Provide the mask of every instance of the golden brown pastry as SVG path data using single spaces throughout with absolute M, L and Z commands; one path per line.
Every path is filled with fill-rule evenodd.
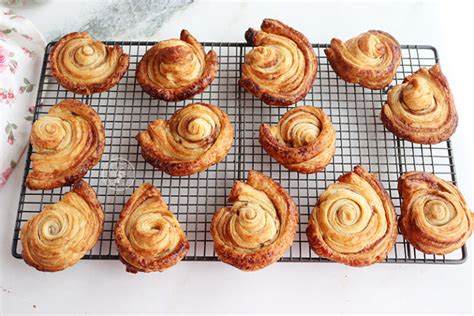
M 308 239 L 311 247 L 319 256 L 352 266 L 367 266 L 384 260 L 385 256 L 394 246 L 397 234 L 397 227 L 396 214 L 390 197 L 375 176 L 369 173 L 361 166 L 356 166 L 353 172 L 342 175 L 336 183 L 330 185 L 321 195 L 310 217 L 307 230 Z
M 23 258 L 27 264 L 41 271 L 52 272 L 63 270 L 77 263 L 87 252 L 93 248 L 102 233 L 104 218 L 104 211 L 93 190 L 85 181 L 81 180 L 74 184 L 71 191 L 64 194 L 61 200 L 53 204 L 46 205 L 41 212 L 28 220 L 21 229 L 20 236 Z
M 83 177 L 88 171 L 100 161 L 105 145 L 105 132 L 99 116 L 92 107 L 75 100 L 64 100 L 50 108 L 47 115 L 37 120 L 33 125 L 31 135 L 31 142 L 34 151 L 31 156 L 32 169 L 28 175 L 26 181 L 27 187 L 31 189 L 50 189 L 72 184 Z
M 401 60 L 401 51 L 400 46 L 396 39 L 386 32 L 372 30 L 361 34 L 344 42 L 335 38 L 332 39 L 329 48 L 325 49 L 325 53 L 329 62 L 334 70 L 340 78 L 348 82 L 357 84 L 370 89 L 383 89 L 391 83 L 395 75 Z
M 201 92 L 214 80 L 218 67 L 218 61 L 217 54 L 211 50 L 206 54 L 201 44 L 186 30 L 182 30 L 180 39 L 172 39 L 159 42 L 147 51 L 139 63 L 137 69 L 136 77 L 143 90 L 153 97 L 168 101 L 178 101 L 188 99 Z
M 174 265 L 183 259 L 189 248 L 189 242 L 179 223 L 163 199 L 159 190 L 149 183 L 144 183 L 135 191 L 125 205 L 116 224 L 114 231 L 115 240 L 120 257 L 122 261 L 126 266 L 126 270 L 132 273 L 162 271 Z
M 453 252 L 463 246 L 472 233 L 474 215 L 468 207 L 461 192 L 451 183 L 443 180 L 429 173 L 423 172 L 407 172 L 398 179 L 398 189 L 403 200 L 401 208 L 401 216 L 399 220 L 399 227 L 405 238 L 417 249 L 425 253 L 441 255 Z
M 326 114 L 318 108 L 309 106 L 300 106 L 292 109 L 283 115 L 277 125 L 273 126 L 262 124 L 260 128 L 260 143 L 267 153 L 288 169 L 294 171 L 305 173 L 313 173 L 323 170 L 331 161 L 336 149 L 336 134 L 330 120 Z
M 435 144 L 447 140 L 454 132 L 457 126 L 458 118 L 453 98 L 446 78 L 441 71 L 439 64 L 438 64 L 429 69 L 422 68 L 404 79 L 403 83 L 395 86 L 388 91 L 387 101 L 382 108 L 381 114 L 381 118 L 386 128 L 399 137 L 415 143 L 426 144 Z
M 230 192 L 229 200 L 234 205 L 222 208 L 214 214 L 211 224 L 211 232 L 214 242 L 215 251 L 219 259 L 224 262 L 245 271 L 254 271 L 265 267 L 281 258 L 293 242 L 298 220 L 298 210 L 292 199 L 279 183 L 259 172 L 251 170 L 246 183 L 236 181 Z
M 125 54 L 120 46 L 108 46 L 101 42 L 95 40 L 86 32 L 75 32 L 66 35 L 59 40 L 51 50 L 50 59 L 52 75 L 56 78 L 59 84 L 66 89 L 78 94 L 88 95 L 107 91 L 117 84 L 126 72 L 129 65 L 129 56 Z
M 136 138 L 142 149 L 142 154 L 145 160 L 155 167 L 173 176 L 182 176 L 197 173 L 205 170 L 224 159 L 232 145 L 234 136 L 234 129 L 226 113 L 216 106 L 202 103 L 194 103 L 186 106 L 177 111 L 168 121 L 158 119 L 150 123 L 147 129 L 139 133 Z
M 304 98 L 311 88 L 316 76 L 317 66 L 317 57 L 310 43 L 304 35 L 279 21 L 271 19 L 264 19 L 261 25 L 261 31 L 249 28 L 245 34 L 246 42 L 256 47 L 246 54 L 242 72 L 242 77 L 239 82 L 240 86 L 267 104 L 279 106 L 288 106 Z

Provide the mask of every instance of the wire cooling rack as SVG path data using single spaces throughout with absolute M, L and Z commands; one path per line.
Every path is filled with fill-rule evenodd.
M 100 163 L 83 177 L 96 191 L 105 211 L 104 229 L 99 241 L 83 259 L 119 259 L 113 238 L 113 227 L 125 203 L 136 188 L 145 181 L 151 182 L 160 189 L 171 210 L 175 213 L 190 241 L 190 249 L 184 260 L 205 261 L 217 260 L 209 230 L 213 212 L 226 205 L 227 196 L 235 180 L 244 180 L 251 169 L 261 171 L 281 183 L 289 192 L 299 207 L 300 219 L 294 243 L 281 260 L 285 262 L 317 262 L 328 261 L 311 252 L 305 232 L 309 216 L 319 195 L 343 173 L 351 171 L 358 163 L 377 175 L 392 198 L 398 215 L 400 214 L 400 199 L 397 189 L 397 179 L 404 172 L 414 170 L 433 172 L 440 177 L 456 183 L 452 149 L 450 141 L 435 145 L 419 145 L 401 140 L 385 129 L 379 118 L 380 109 L 386 98 L 387 90 L 373 91 L 340 80 L 332 70 L 323 52 L 326 44 L 313 44 L 318 57 L 317 79 L 305 99 L 295 104 L 321 107 L 329 116 L 337 132 L 336 152 L 332 163 L 322 172 L 306 175 L 288 171 L 264 152 L 258 142 L 258 133 L 261 122 L 276 123 L 289 108 L 268 106 L 239 88 L 238 83 L 245 54 L 252 48 L 243 43 L 202 43 L 206 50 L 213 49 L 219 54 L 219 71 L 215 80 L 203 93 L 183 102 L 167 102 L 151 99 L 135 81 L 136 64 L 154 42 L 110 42 L 106 44 L 119 44 L 130 57 L 130 69 L 119 84 L 107 92 L 90 96 L 76 95 L 61 88 L 51 74 L 48 59 L 53 43 L 47 45 L 39 88 L 34 119 L 46 114 L 49 108 L 63 99 L 77 99 L 92 106 L 100 114 L 106 130 L 106 147 Z M 236 130 L 234 145 L 225 159 L 205 172 L 183 177 L 172 177 L 155 169 L 142 158 L 135 136 L 140 131 L 146 128 L 149 122 L 158 118 L 167 118 L 184 105 L 198 101 L 217 105 L 228 114 Z M 21 246 L 19 232 L 23 224 L 46 205 L 58 201 L 69 187 L 43 191 L 32 191 L 22 185 L 12 247 L 13 256 L 21 259 Z M 466 260 L 467 252 L 465 247 L 447 256 L 427 255 L 415 250 L 399 233 L 395 246 L 384 260 L 390 263 L 461 263 Z M 430 67 L 439 61 L 434 47 L 418 45 L 403 45 L 402 50 L 402 61 L 392 85 L 402 82 L 403 78 L 422 67 Z M 25 178 L 31 167 L 30 158 L 32 150 L 30 145 L 26 161 Z

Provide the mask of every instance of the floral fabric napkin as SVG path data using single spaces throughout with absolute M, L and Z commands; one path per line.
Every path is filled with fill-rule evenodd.
M 8 179 L 28 145 L 34 110 L 37 91 L 37 84 L 39 80 L 45 47 L 45 43 L 41 35 L 29 20 L 17 15 L 12 11 L 0 6 L 0 188 L 2 188 Z

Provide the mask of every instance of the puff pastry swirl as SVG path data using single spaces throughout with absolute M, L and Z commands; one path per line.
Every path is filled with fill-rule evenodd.
M 353 172 L 342 175 L 336 183 L 330 185 L 321 195 L 310 217 L 307 230 L 307 235 L 311 248 L 320 256 L 352 266 L 366 266 L 383 260 L 388 252 L 393 248 L 397 234 L 397 226 L 396 215 L 393 204 L 389 196 L 378 180 L 361 166 L 356 166 Z
M 169 209 L 162 197 L 159 190 L 149 183 L 144 183 L 135 191 L 125 205 L 116 224 L 114 231 L 116 244 L 121 260 L 126 266 L 126 270 L 131 273 L 144 272 L 162 271 L 174 265 L 183 259 L 189 248 L 189 242 L 177 219 Z
M 75 32 L 66 35 L 59 40 L 51 50 L 50 59 L 52 75 L 57 79 L 58 83 L 66 89 L 75 93 L 87 95 L 107 91 L 117 84 L 126 72 L 129 65 L 129 56 L 125 54 L 120 46 L 108 46 L 101 42 L 95 40 L 86 32 Z
M 245 34 L 246 42 L 256 47 L 246 54 L 242 72 L 242 76 L 239 82 L 240 86 L 267 104 L 279 106 L 288 106 L 304 98 L 313 85 L 317 70 L 317 57 L 310 43 L 304 35 L 279 21 L 270 19 L 264 19 L 261 25 L 261 32 L 250 28 Z
M 26 263 L 40 271 L 53 272 L 63 270 L 75 264 L 84 256 L 86 252 L 93 248 L 102 232 L 104 217 L 103 209 L 92 188 L 85 181 L 81 180 L 73 186 L 71 191 L 64 194 L 63 198 L 56 203 L 45 206 L 41 212 L 28 220 L 21 229 L 20 236 L 22 247 L 22 256 Z
M 382 108 L 381 115 L 382 123 L 393 133 L 399 137 L 415 143 L 426 144 L 435 144 L 447 140 L 454 132 L 457 126 L 458 118 L 453 98 L 446 78 L 441 71 L 439 64 L 438 64 L 429 69 L 422 68 L 404 79 L 403 83 L 395 86 L 388 91 L 387 101 Z
M 100 117 L 91 107 L 76 100 L 64 100 L 50 108 L 47 115 L 37 120 L 33 125 L 31 135 L 31 142 L 34 151 L 31 156 L 32 169 L 28 175 L 26 181 L 27 187 L 31 189 L 50 189 L 72 184 L 83 177 L 89 169 L 96 165 L 100 161 L 105 145 L 105 132 Z
M 201 44 L 186 30 L 182 30 L 180 39 L 172 39 L 159 42 L 149 49 L 138 64 L 136 77 L 143 90 L 153 97 L 168 101 L 178 101 L 190 98 L 197 94 L 202 92 L 214 79 L 218 68 L 218 61 L 217 54 L 211 50 L 206 54 Z
M 339 77 L 348 82 L 359 84 L 364 87 L 371 89 L 382 89 L 390 84 L 394 77 L 401 60 L 401 51 L 400 46 L 396 39 L 386 32 L 373 30 L 361 34 L 344 42 L 335 38 L 332 39 L 329 48 L 325 49 L 325 53 L 330 64 Z
M 399 227 L 405 238 L 417 249 L 425 253 L 443 255 L 451 252 L 462 247 L 472 233 L 473 227 L 474 214 L 470 211 L 462 194 L 452 183 L 443 180 L 429 173 L 423 172 L 407 172 L 398 179 L 398 189 L 403 200 L 401 208 L 401 216 L 399 220 Z
M 216 106 L 202 103 L 194 103 L 186 106 L 175 112 L 169 121 L 159 119 L 150 123 L 147 129 L 139 133 L 136 137 L 142 149 L 142 154 L 145 160 L 155 167 L 173 176 L 189 175 L 206 170 L 211 166 L 223 160 L 232 146 L 234 135 L 234 129 L 226 113 Z
M 273 126 L 262 124 L 260 128 L 260 143 L 267 153 L 290 170 L 305 173 L 313 173 L 324 169 L 331 161 L 336 149 L 336 134 L 330 120 L 326 114 L 318 108 L 309 106 L 300 106 L 292 109 L 283 115 L 277 125 Z
M 245 271 L 257 270 L 267 266 L 281 258 L 293 242 L 298 220 L 298 209 L 289 194 L 276 181 L 256 171 L 250 171 L 246 183 L 236 181 L 230 192 L 229 200 L 233 205 L 219 210 L 214 214 L 211 224 L 211 232 L 214 242 L 215 251 L 219 259 L 224 262 Z

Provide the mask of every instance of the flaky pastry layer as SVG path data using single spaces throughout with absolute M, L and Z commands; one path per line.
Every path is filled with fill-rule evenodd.
M 211 224 L 211 232 L 214 242 L 215 251 L 219 259 L 224 262 L 245 271 L 253 271 L 264 268 L 281 258 L 293 242 L 298 220 L 298 211 L 294 202 L 285 189 L 277 182 L 259 172 L 251 170 L 246 183 L 236 181 L 230 192 L 229 200 L 234 205 L 222 208 L 214 214 Z
M 96 111 L 89 106 L 76 100 L 64 100 L 49 109 L 48 114 L 35 121 L 32 128 L 30 141 L 33 147 L 31 158 L 32 169 L 28 175 L 26 181 L 27 187 L 31 189 L 50 189 L 72 184 L 83 177 L 88 171 L 100 161 L 105 145 L 105 132 L 100 118 Z
M 85 181 L 81 180 L 74 184 L 71 191 L 64 194 L 61 200 L 53 204 L 46 205 L 41 212 L 28 220 L 23 226 L 20 233 L 20 238 L 22 246 L 22 256 L 26 263 L 40 271 L 51 272 L 61 271 L 77 263 L 89 250 L 93 248 L 102 233 L 104 218 L 104 211 L 93 190 Z
M 307 231 L 308 240 L 311 247 L 319 256 L 352 266 L 367 266 L 383 260 L 387 254 L 394 246 L 397 234 L 397 227 L 396 214 L 390 197 L 375 176 L 369 173 L 361 166 L 356 166 L 353 172 L 342 175 L 336 183 L 329 185 L 319 198 L 317 203 L 310 216 Z
M 202 103 L 194 103 L 186 106 L 175 112 L 169 120 L 158 119 L 150 123 L 147 129 L 139 133 L 136 137 L 141 147 L 144 159 L 155 167 L 171 175 L 178 176 L 188 175 L 203 171 L 224 159 L 232 145 L 234 137 L 234 129 L 226 113 L 216 106 Z
M 174 215 L 169 209 L 162 197 L 159 190 L 150 183 L 144 183 L 135 191 L 125 205 L 116 224 L 114 231 L 114 235 L 117 247 L 121 260 L 126 266 L 126 270 L 132 273 L 162 271 L 174 265 L 183 259 L 189 249 L 189 243 L 187 238 L 179 223 Z
M 123 52 L 122 48 L 118 45 L 108 46 L 101 42 L 95 40 L 86 32 L 75 32 L 66 35 L 59 40 L 51 50 L 50 59 L 52 75 L 56 78 L 59 84 L 66 89 L 75 93 L 86 95 L 107 91 L 117 84 L 121 79 L 128 69 L 129 63 L 129 56 Z
M 245 34 L 246 42 L 256 47 L 246 54 L 244 63 L 242 67 L 242 76 L 239 82 L 240 86 L 269 105 L 286 106 L 293 104 L 305 97 L 314 82 L 317 70 L 317 57 L 309 41 L 304 35 L 279 21 L 271 19 L 266 19 L 262 22 L 260 31 L 249 28 Z
M 402 213 L 399 222 L 400 229 L 405 238 L 417 249 L 425 253 L 442 255 L 450 253 L 462 247 L 473 232 L 473 223 L 474 215 L 468 207 L 462 193 L 451 183 L 426 172 L 407 172 L 398 179 L 398 189 L 403 200 L 401 208 Z
M 262 124 L 260 128 L 260 135 L 259 139 L 260 143 L 267 153 L 288 169 L 302 173 L 313 173 L 323 170 L 331 161 L 336 149 L 336 134 L 329 118 L 323 111 L 318 108 L 309 106 L 300 106 L 292 109 L 285 113 L 277 124 L 273 126 Z

